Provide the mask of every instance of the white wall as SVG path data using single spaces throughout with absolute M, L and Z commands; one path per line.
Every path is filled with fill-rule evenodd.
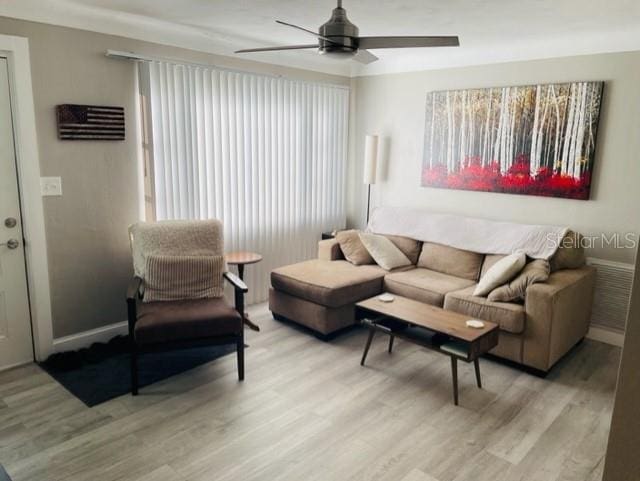
M 586 56 L 422 72 L 361 77 L 355 81 L 356 111 L 352 127 L 354 132 L 355 156 L 350 162 L 348 223 L 353 226 L 362 226 L 365 218 L 366 192 L 362 183 L 362 164 L 365 134 L 376 133 L 388 139 L 388 164 L 381 167 L 382 181 L 373 187 L 372 205 L 419 206 L 437 211 L 519 222 L 568 225 L 584 234 L 640 232 L 640 218 L 637 214 L 640 196 L 640 52 L 627 53 Z M 440 90 L 575 81 L 579 80 L 605 80 L 605 87 L 590 201 L 424 188 L 420 184 L 426 92 Z M 610 247 L 598 247 L 589 250 L 588 255 L 632 264 L 636 249 L 618 249 Z

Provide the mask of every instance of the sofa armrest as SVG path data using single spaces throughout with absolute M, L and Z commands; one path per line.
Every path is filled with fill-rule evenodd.
M 585 266 L 578 269 L 567 269 L 554 272 L 546 283 L 534 284 L 528 287 L 525 297 L 526 322 L 523 347 L 523 363 L 546 372 L 565 354 L 586 335 L 589 327 L 595 285 L 596 271 L 593 267 Z
M 339 245 L 338 241 L 334 238 L 335 239 L 328 239 L 319 241 L 318 246 L 318 259 L 323 260 L 327 260 L 332 261 L 336 260 L 345 259 Z

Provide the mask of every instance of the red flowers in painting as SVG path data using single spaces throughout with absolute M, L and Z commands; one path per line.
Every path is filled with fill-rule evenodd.
M 527 156 L 519 156 L 506 172 L 501 173 L 499 164 L 496 160 L 482 166 L 479 159 L 475 158 L 465 159 L 461 168 L 455 172 L 448 173 L 445 164 L 438 164 L 430 168 L 424 168 L 422 175 L 422 184 L 434 187 L 467 190 L 558 197 L 562 197 L 583 200 L 589 199 L 590 180 L 590 172 L 586 170 L 578 180 L 572 176 L 563 175 L 548 168 L 541 168 L 533 177 L 530 173 L 530 166 Z

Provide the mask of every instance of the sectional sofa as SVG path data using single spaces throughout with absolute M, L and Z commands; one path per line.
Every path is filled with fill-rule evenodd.
M 595 282 L 595 269 L 585 265 L 583 249 L 573 243 L 559 249 L 550 260 L 552 271 L 547 282 L 530 285 L 527 289 L 524 302 L 494 302 L 473 295 L 474 287 L 480 278 L 502 255 L 485 254 L 457 249 L 449 246 L 395 236 L 389 236 L 394 243 L 411 261 L 413 265 L 388 272 L 376 265 L 355 265 L 345 260 L 338 241 L 330 238 L 319 242 L 318 258 L 276 269 L 272 272 L 269 305 L 274 317 L 302 324 L 323 336 L 327 336 L 357 322 L 354 303 L 386 291 L 478 318 L 495 322 L 500 326 L 499 344 L 491 354 L 542 372 L 548 372 L 554 364 L 586 335 L 588 329 Z

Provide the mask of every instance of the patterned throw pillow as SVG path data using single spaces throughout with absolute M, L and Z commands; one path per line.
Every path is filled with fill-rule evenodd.
M 224 256 L 178 256 L 152 255 L 146 258 L 146 271 L 143 302 L 183 300 L 184 299 L 218 298 L 223 296 L 223 276 L 225 265 Z

